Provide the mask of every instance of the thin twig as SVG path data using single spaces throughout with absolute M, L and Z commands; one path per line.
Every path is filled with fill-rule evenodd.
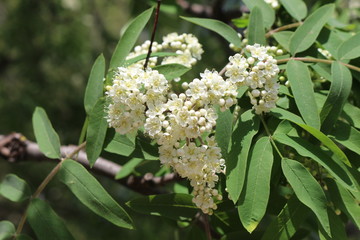
M 296 22 L 298 23 L 294 23 L 282 26 L 278 28 L 271 30 L 267 33 L 266 33 L 265 37 L 267 38 L 274 34 L 274 33 L 282 31 L 296 27 L 297 27 L 303 24 L 302 22 Z
M 202 213 L 203 218 L 204 222 L 204 229 L 206 234 L 207 240 L 212 240 L 211 231 L 209 222 L 209 218 L 207 214 L 204 214 Z
M 291 60 L 294 60 L 308 62 L 317 62 L 322 63 L 331 64 L 336 61 L 332 60 L 328 60 L 324 59 L 310 58 L 296 57 L 292 57 L 294 58 L 288 58 L 277 60 L 278 65 L 279 64 L 287 62 Z M 350 64 L 344 63 L 340 61 L 339 60 L 340 64 L 341 64 L 349 68 L 350 69 L 360 72 L 360 68 Z
M 152 47 L 154 40 L 157 27 L 158 23 L 159 13 L 161 4 L 161 0 L 157 0 L 157 6 L 155 15 L 155 19 L 152 33 L 151 40 L 149 48 L 145 62 L 144 66 L 144 70 L 146 70 L 150 57 L 152 51 Z

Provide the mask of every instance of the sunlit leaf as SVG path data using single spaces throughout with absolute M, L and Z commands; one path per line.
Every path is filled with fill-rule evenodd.
M 130 208 L 137 212 L 147 214 L 156 215 L 173 219 L 177 220 L 181 218 L 179 217 L 193 218 L 199 210 L 192 201 L 193 196 L 188 194 L 177 193 L 153 195 L 138 198 L 130 201 L 126 203 Z
M 288 181 L 292 187 L 297 197 L 301 202 L 307 206 L 314 212 L 327 234 L 331 236 L 331 233 L 329 219 L 327 212 L 327 201 L 324 192 L 319 184 L 302 164 L 296 161 L 284 158 L 281 162 L 282 169 L 285 176 Z
M 300 21 L 307 16 L 307 7 L 303 0 L 280 0 L 281 5 L 282 5 L 291 16 L 297 20 Z
M 250 13 L 249 25 L 247 29 L 248 35 L 248 43 L 251 45 L 258 43 L 257 44 L 265 45 L 266 44 L 265 35 L 265 29 L 263 24 L 262 13 L 259 7 L 255 6 L 256 7 L 253 7 Z
M 259 123 L 260 121 L 257 115 L 255 115 L 250 109 L 240 116 L 234 129 L 231 139 L 231 146 L 229 150 L 229 156 L 226 162 L 227 169 L 226 170 L 226 182 L 227 190 L 233 202 L 237 202 L 244 184 L 248 156 L 252 140 L 255 135 L 259 129 Z
M 84 99 L 84 106 L 87 114 L 89 115 L 91 112 L 97 101 L 103 94 L 103 82 L 105 71 L 105 59 L 103 55 L 101 54 L 96 60 L 91 70 L 87 85 L 86 87 Z
M 39 199 L 33 199 L 30 204 L 28 211 L 28 220 L 37 237 L 37 239 L 42 240 L 48 240 L 51 235 L 51 239 L 57 240 L 70 239 L 68 240 L 74 239 L 70 232 L 68 230 L 62 219 L 61 219 L 47 203 Z
M 295 100 L 297 106 L 300 112 L 302 117 L 307 124 L 317 129 L 320 129 L 320 120 L 314 94 L 313 85 L 311 80 L 309 71 L 307 67 L 303 62 L 292 60 L 290 60 L 287 64 L 286 70 L 291 87 Z
M 35 137 L 41 151 L 46 157 L 56 159 L 61 158 L 60 149 L 60 140 L 51 123 L 44 109 L 40 107 L 36 107 L 32 117 L 32 121 L 34 130 Z
M 76 162 L 72 160 L 65 160 L 62 164 L 61 168 L 58 174 L 59 179 L 63 182 L 82 203 L 95 213 L 109 221 L 115 225 L 121 227 L 131 229 L 133 228 L 132 224 L 132 220 L 122 207 L 111 197 L 101 185 L 83 166 Z
M 230 43 L 234 44 L 234 46 L 240 48 L 241 46 L 241 41 L 236 31 L 227 24 L 223 22 L 217 20 L 204 18 L 200 18 L 180 17 L 183 19 L 208 29 L 220 35 Z
M 321 7 L 314 12 L 308 17 L 306 19 L 303 24 L 299 27 L 297 29 L 290 39 L 290 43 L 289 45 L 291 54 L 294 55 L 299 52 L 305 51 L 307 49 L 314 43 L 320 32 L 323 27 L 326 23 L 331 17 L 333 13 L 335 8 L 334 4 L 328 4 Z
M 243 1 L 250 10 L 250 12 L 252 11 L 254 7 L 256 7 L 260 8 L 262 15 L 265 28 L 270 29 L 273 24 L 275 20 L 275 12 L 265 1 L 261 0 L 243 0 Z
M 31 191 L 27 183 L 22 179 L 13 174 L 7 174 L 0 184 L 0 195 L 1 195 L 10 200 L 14 202 L 19 202 L 23 201 L 27 199 L 31 196 Z
M 86 142 L 86 151 L 88 160 L 91 166 L 93 166 L 98 158 L 102 150 L 108 124 L 106 119 L 105 104 L 105 98 L 100 98 L 96 103 L 89 117 L 89 122 L 87 130 Z
M 124 62 L 127 56 L 135 44 L 140 34 L 146 25 L 150 18 L 152 14 L 154 8 L 150 8 L 139 15 L 130 23 L 123 35 L 119 41 L 115 49 L 110 62 L 110 69 L 113 68 L 120 67 Z
M 240 196 L 238 204 L 238 210 L 241 221 L 244 227 L 251 233 L 257 226 L 265 214 L 270 193 L 270 182 L 273 159 L 272 147 L 270 142 L 269 137 L 261 137 L 255 144 L 249 158 L 248 168 L 245 183 Z

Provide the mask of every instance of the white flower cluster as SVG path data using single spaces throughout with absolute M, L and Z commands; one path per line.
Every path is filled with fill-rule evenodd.
M 247 58 L 239 54 L 234 55 L 229 58 L 230 63 L 227 65 L 225 74 L 229 79 L 230 81 L 238 86 L 247 86 L 251 89 L 250 94 L 251 102 L 254 106 L 255 111 L 258 115 L 264 112 L 269 112 L 271 108 L 275 107 L 275 104 L 278 98 L 278 93 L 279 85 L 277 82 L 277 74 L 279 73 L 279 69 L 277 65 L 277 61 L 268 53 L 271 52 L 271 47 L 264 47 L 257 44 L 253 45 L 249 45 L 245 48 L 250 54 L 251 56 Z
M 328 59 L 332 59 L 332 55 L 328 50 L 320 48 L 317 49 L 319 53 L 320 53 L 325 57 Z
M 167 81 L 163 75 L 158 73 L 156 70 L 149 71 L 145 71 L 141 68 L 130 67 L 130 68 L 119 67 L 113 80 L 113 86 L 106 86 L 106 94 L 109 101 L 108 110 L 107 108 L 108 115 L 107 119 L 109 126 L 115 128 L 116 131 L 121 134 L 125 134 L 143 125 L 145 121 L 145 110 L 148 108 L 147 112 L 152 112 L 157 111 L 157 107 L 166 100 L 166 95 L 169 89 Z
M 198 40 L 194 35 L 190 34 L 183 34 L 179 35 L 175 32 L 167 35 L 168 36 L 163 37 L 163 41 L 162 46 L 165 49 L 171 49 L 175 51 L 179 56 L 172 56 L 164 58 L 162 64 L 176 63 L 184 65 L 190 67 L 196 63 L 200 59 L 203 52 L 202 45 L 198 41 Z
M 112 86 L 107 86 L 106 93 L 109 104 L 107 108 L 109 126 L 114 128 L 121 134 L 126 134 L 143 126 L 145 133 L 155 140 L 159 146 L 159 156 L 161 163 L 172 168 L 183 178 L 188 178 L 193 189 L 193 201 L 204 213 L 211 214 L 217 207 L 214 201 L 223 199 L 215 188 L 218 178 L 218 174 L 224 172 L 225 166 L 225 161 L 212 133 L 216 125 L 217 116 L 216 107 L 223 111 L 236 104 L 237 88 L 244 85 L 252 89 L 250 94 L 256 113 L 268 112 L 275 104 L 277 97 L 278 85 L 276 81 L 276 77 L 279 70 L 273 57 L 268 54 L 269 48 L 258 45 L 246 47 L 252 57 L 246 58 L 238 54 L 230 58 L 230 62 L 226 69 L 226 80 L 216 71 L 207 70 L 188 84 L 183 84 L 186 92 L 178 94 L 172 93 L 169 84 L 163 75 L 150 68 L 143 71 L 142 67 L 120 67 L 115 75 Z M 192 57 L 199 57 L 202 51 L 189 50 L 196 45 L 197 41 L 191 44 L 191 35 L 177 35 L 173 34 L 164 39 L 163 48 L 181 48 L 181 41 L 186 41 L 185 51 L 190 51 Z M 134 53 L 141 53 L 141 46 Z
M 278 9 L 280 6 L 279 2 L 277 1 L 279 0 L 263 0 L 268 4 L 274 9 Z
M 171 33 L 163 37 L 163 42 L 160 44 L 154 41 L 152 47 L 152 53 L 158 52 L 164 50 L 169 50 L 173 51 L 178 55 L 174 56 L 165 57 L 161 64 L 167 64 L 174 63 L 181 64 L 185 66 L 190 67 L 195 64 L 200 59 L 203 52 L 202 46 L 194 35 L 190 34 L 185 34 L 178 35 L 178 33 Z M 150 46 L 150 41 L 148 40 L 141 45 L 136 46 L 133 51 L 127 56 L 127 60 L 133 58 L 142 54 L 147 54 Z M 153 57 L 149 59 L 148 67 L 152 67 L 156 66 L 157 62 L 157 57 Z M 131 65 L 130 67 L 139 68 L 144 65 L 145 60 L 141 60 L 136 63 Z

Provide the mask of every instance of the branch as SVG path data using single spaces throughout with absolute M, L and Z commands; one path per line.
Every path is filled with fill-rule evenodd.
M 76 160 L 86 168 L 92 171 L 110 178 L 131 189 L 139 193 L 146 195 L 165 193 L 166 191 L 160 187 L 168 183 L 176 181 L 181 178 L 175 173 L 170 173 L 160 177 L 156 177 L 149 173 L 145 174 L 143 177 L 139 177 L 131 175 L 126 178 L 118 180 L 115 180 L 116 174 L 121 170 L 122 166 L 104 158 L 99 157 L 93 167 L 91 169 L 85 151 L 81 150 L 78 154 Z M 16 133 L 8 135 L 0 135 L 0 156 L 11 163 L 22 161 L 44 161 L 57 162 L 60 160 L 47 158 L 40 150 L 38 145 L 34 142 L 27 140 L 22 134 Z M 73 145 L 61 146 L 61 155 L 64 157 L 68 155 L 75 150 L 79 146 Z

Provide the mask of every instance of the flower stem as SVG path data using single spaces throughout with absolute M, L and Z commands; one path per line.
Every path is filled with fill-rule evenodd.
M 322 63 L 331 64 L 335 61 L 333 60 L 321 59 L 313 58 L 295 57 L 291 58 L 288 58 L 277 60 L 278 65 L 279 64 L 287 62 L 291 60 L 294 60 L 308 62 L 317 62 Z M 360 72 L 360 68 L 353 65 L 344 63 L 340 61 L 339 62 L 339 63 L 349 68 L 350 69 Z
M 269 137 L 271 143 L 280 157 L 283 158 L 284 158 L 282 154 L 276 144 L 272 137 L 272 136 L 271 132 L 270 132 L 268 127 L 264 119 L 263 120 L 263 116 L 260 116 L 260 118 L 262 122 L 266 132 Z
M 155 19 L 152 33 L 151 40 L 149 48 L 145 62 L 144 66 L 144 70 L 146 70 L 152 50 L 152 46 L 154 41 L 156 31 L 158 23 L 159 13 L 161 4 L 161 0 L 157 0 L 157 6 L 155 15 Z

